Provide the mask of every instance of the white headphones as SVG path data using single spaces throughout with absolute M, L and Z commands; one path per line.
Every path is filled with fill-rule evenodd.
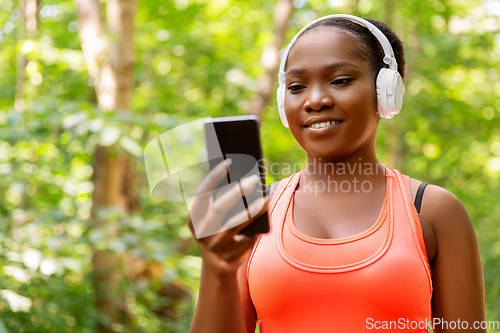
M 335 14 L 319 18 L 308 24 L 297 33 L 291 41 L 285 51 L 282 57 L 278 74 L 279 82 L 279 86 L 277 90 L 277 99 L 279 112 L 281 120 L 284 126 L 288 128 L 288 122 L 285 115 L 284 102 L 286 88 L 285 85 L 285 74 L 284 70 L 288 55 L 291 48 L 298 38 L 306 29 L 315 24 L 333 18 L 342 18 L 347 19 L 367 28 L 377 38 L 381 45 L 385 54 L 383 61 L 390 68 L 381 68 L 377 75 L 376 84 L 376 88 L 378 105 L 377 109 L 378 113 L 381 117 L 389 119 L 400 112 L 402 107 L 404 88 L 403 82 L 401 76 L 397 70 L 398 66 L 390 43 L 384 34 L 375 26 L 371 23 L 361 18 L 355 16 L 344 14 Z

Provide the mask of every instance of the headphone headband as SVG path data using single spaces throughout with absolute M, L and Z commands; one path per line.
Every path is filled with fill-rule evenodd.
M 367 28 L 378 40 L 382 47 L 385 55 L 383 61 L 388 64 L 390 69 L 397 71 L 398 68 L 392 47 L 386 36 L 374 25 L 366 20 L 363 19 L 356 16 L 345 14 L 332 14 L 316 19 L 305 26 L 293 37 L 282 56 L 278 76 L 281 84 L 284 84 L 285 76 L 285 66 L 288 55 L 292 46 L 304 31 L 315 24 L 334 18 L 341 18 L 349 20 Z

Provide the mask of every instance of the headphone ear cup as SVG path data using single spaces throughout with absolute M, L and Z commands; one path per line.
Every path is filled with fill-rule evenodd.
M 377 76 L 376 83 L 377 104 L 378 102 L 377 108 L 378 114 L 383 118 L 388 118 L 387 111 L 387 102 L 386 97 L 387 95 L 385 87 L 385 68 L 381 68 Z
M 277 92 L 277 101 L 280 118 L 283 125 L 287 128 L 289 127 L 285 112 L 284 104 L 285 90 L 285 85 L 283 84 L 278 87 Z
M 394 115 L 399 113 L 402 107 L 404 87 L 400 74 L 394 70 L 386 68 L 382 68 L 377 75 L 376 87 L 378 106 L 378 113 L 382 118 L 391 119 Z
M 402 78 L 398 71 L 395 73 L 398 74 L 394 77 L 394 81 L 393 83 L 395 87 L 394 97 L 395 107 L 395 114 L 399 114 L 399 113 L 402 108 L 404 91 L 405 90 Z

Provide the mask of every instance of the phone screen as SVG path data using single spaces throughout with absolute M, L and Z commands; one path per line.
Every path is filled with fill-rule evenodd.
M 224 159 L 231 158 L 233 162 L 229 169 L 227 180 L 225 180 L 218 185 L 218 190 L 222 190 L 226 185 L 238 182 L 242 179 L 257 173 L 260 177 L 260 181 L 256 186 L 255 190 L 245 196 L 242 191 L 242 204 L 236 205 L 231 211 L 226 214 L 227 219 L 243 209 L 242 205 L 246 209 L 252 202 L 266 194 L 265 177 L 262 162 L 262 153 L 259 130 L 258 117 L 254 116 L 238 116 L 234 117 L 211 118 L 205 125 L 205 130 L 208 156 L 210 169 L 212 169 Z M 260 233 L 265 233 L 269 231 L 268 215 L 264 213 L 239 233 L 250 235 Z

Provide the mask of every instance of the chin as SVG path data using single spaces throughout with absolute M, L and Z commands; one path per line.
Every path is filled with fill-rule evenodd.
M 325 143 L 323 144 L 310 144 L 306 146 L 302 146 L 306 152 L 310 157 L 319 158 L 326 160 L 338 160 L 343 158 L 348 155 L 346 151 L 340 147 L 335 147 L 330 143 Z

